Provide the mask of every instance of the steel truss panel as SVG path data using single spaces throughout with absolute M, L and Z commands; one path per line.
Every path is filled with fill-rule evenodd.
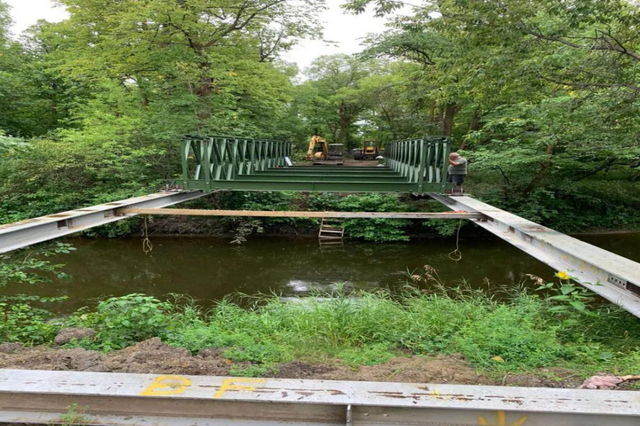
M 631 391 L 612 391 L 422 384 L 220 377 L 48 371 L 0 370 L 0 421 L 14 423 L 70 424 L 64 415 L 72 404 L 83 424 L 180 426 L 281 425 L 403 425 L 422 426 L 465 425 L 572 426 L 631 426 L 640 423 L 640 393 Z
M 116 215 L 116 209 L 124 207 L 138 207 L 159 208 L 169 206 L 206 195 L 203 191 L 172 191 L 152 194 L 59 213 L 0 226 L 0 254 L 74 233 L 86 230 L 93 227 L 125 219 L 126 217 Z
M 477 221 L 476 223 L 506 241 L 559 271 L 565 271 L 576 281 L 595 293 L 616 304 L 636 316 L 640 318 L 640 263 L 638 263 L 535 223 L 467 196 L 461 197 L 451 197 L 434 194 L 429 194 L 434 198 L 453 210 L 462 210 L 482 213 L 488 219 Z

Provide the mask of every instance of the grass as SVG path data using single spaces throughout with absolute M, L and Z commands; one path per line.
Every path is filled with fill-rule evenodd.
M 399 295 L 381 291 L 348 295 L 339 292 L 333 299 L 320 301 L 312 298 L 296 303 L 286 302 L 277 297 L 258 297 L 247 309 L 227 299 L 205 313 L 192 303 L 180 299 L 169 304 L 141 294 L 103 300 L 94 310 L 82 310 L 64 320 L 58 327 L 71 326 L 90 327 L 98 332 L 96 341 L 73 343 L 87 348 L 108 351 L 131 345 L 138 341 L 157 336 L 170 345 L 186 348 L 195 354 L 206 348 L 220 348 L 229 360 L 238 361 L 231 374 L 247 376 L 259 376 L 274 371 L 279 363 L 295 360 L 315 363 L 337 359 L 352 367 L 382 363 L 395 356 L 446 354 L 459 353 L 479 371 L 486 374 L 525 373 L 541 368 L 558 367 L 573 369 L 583 376 L 603 371 L 617 374 L 633 374 L 640 370 L 640 324 L 635 317 L 611 305 L 601 303 L 581 291 L 573 296 L 581 301 L 580 309 L 574 309 L 572 296 L 561 283 L 556 291 L 564 297 L 553 297 L 553 288 L 545 285 L 545 292 L 511 291 L 509 296 L 493 297 L 482 291 L 464 287 L 448 288 L 438 285 L 436 272 L 427 268 L 423 275 L 414 275 L 414 280 L 422 283 L 421 288 L 410 286 Z M 48 338 L 43 337 L 34 340 L 40 342 Z M 46 335 L 51 336 L 49 323 Z M 30 336 L 35 333 L 31 323 Z M 23 336 L 14 332 L 9 336 Z

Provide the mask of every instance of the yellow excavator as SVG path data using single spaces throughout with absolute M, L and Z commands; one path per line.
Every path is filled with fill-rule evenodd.
M 362 147 L 360 148 L 353 149 L 353 156 L 354 160 L 372 160 L 374 159 L 383 152 L 383 150 L 380 145 L 380 144 L 373 141 L 364 141 Z
M 306 161 L 313 161 L 313 165 L 343 165 L 344 159 L 344 144 L 328 144 L 326 140 L 317 135 L 315 135 L 310 138 L 309 147 L 306 156 Z

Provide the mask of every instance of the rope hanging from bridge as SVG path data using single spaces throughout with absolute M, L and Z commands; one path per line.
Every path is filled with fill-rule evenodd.
M 460 250 L 459 249 L 459 242 L 460 232 L 463 222 L 462 220 L 459 220 L 458 227 L 456 234 L 456 248 L 448 254 L 448 257 L 452 260 L 456 262 L 460 261 L 462 258 L 462 254 Z
M 153 252 L 153 246 L 149 238 L 148 233 L 148 216 L 144 214 L 143 219 L 143 230 L 142 234 L 143 238 L 142 247 L 143 247 L 143 251 L 147 256 L 152 250 Z

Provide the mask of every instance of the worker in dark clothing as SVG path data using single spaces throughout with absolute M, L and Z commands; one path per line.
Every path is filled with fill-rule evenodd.
M 466 159 L 462 157 L 456 152 L 452 152 L 449 156 L 448 178 L 448 182 L 454 183 L 455 187 L 452 192 L 452 195 L 463 195 L 463 185 L 465 177 L 467 173 L 467 167 L 468 163 Z

